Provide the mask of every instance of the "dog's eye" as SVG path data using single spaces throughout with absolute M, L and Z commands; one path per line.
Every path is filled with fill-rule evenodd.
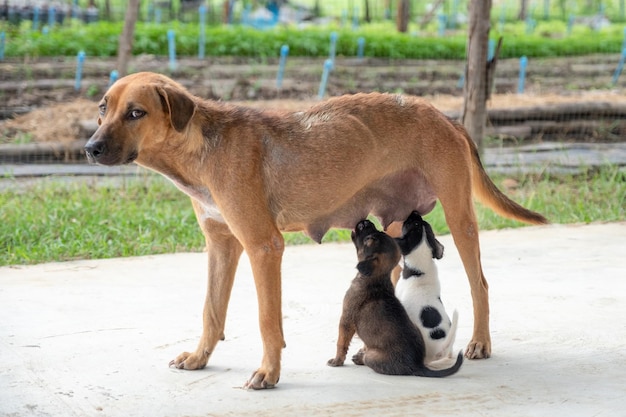
M 100 116 L 104 116 L 107 108 L 106 104 L 100 104 L 98 108 L 99 108 L 99 112 Z
M 146 113 L 145 111 L 134 109 L 136 110 L 130 110 L 128 114 L 128 118 L 132 120 L 135 120 L 140 118 L 144 116 Z

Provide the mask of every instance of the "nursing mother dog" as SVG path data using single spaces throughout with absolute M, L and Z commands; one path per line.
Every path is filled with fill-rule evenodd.
M 348 95 L 330 99 L 301 112 L 258 110 L 195 97 L 174 81 L 161 74 L 142 72 L 121 78 L 108 89 L 99 105 L 98 128 L 85 147 L 89 161 L 104 165 L 135 163 L 163 174 L 190 198 L 206 242 L 209 266 L 207 293 L 203 314 L 203 330 L 196 351 L 180 353 L 169 365 L 188 370 L 204 368 L 223 333 L 228 303 L 238 262 L 244 249 L 249 257 L 257 291 L 263 352 L 261 364 L 245 384 L 246 388 L 261 389 L 274 387 L 280 381 L 281 351 L 285 345 L 281 311 L 281 261 L 285 245 L 281 231 L 303 231 L 318 243 L 330 227 L 351 229 L 369 214 L 377 216 L 384 227 L 404 221 L 414 209 L 422 215 L 428 213 L 439 199 L 469 280 L 474 310 L 474 333 L 464 355 L 469 358 L 488 358 L 490 354 L 488 287 L 481 266 L 478 232 L 472 197 L 476 198 L 502 216 L 533 224 L 547 223 L 544 217 L 515 203 L 498 190 L 482 167 L 476 147 L 461 125 L 449 119 L 424 100 L 408 96 L 376 93 Z

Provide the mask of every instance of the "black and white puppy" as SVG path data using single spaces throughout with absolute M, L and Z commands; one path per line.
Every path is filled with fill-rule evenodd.
M 429 363 L 443 359 L 453 358 L 453 348 L 458 320 L 458 314 L 455 309 L 452 321 L 446 312 L 440 296 L 440 284 L 436 265 L 433 259 L 442 259 L 444 247 L 436 238 L 430 225 L 422 219 L 418 212 L 414 211 L 403 224 L 402 231 L 402 237 L 396 239 L 403 255 L 403 268 L 402 275 L 395 286 L 395 294 L 404 307 L 412 321 L 416 324 L 424 339 L 426 353 L 424 363 Z

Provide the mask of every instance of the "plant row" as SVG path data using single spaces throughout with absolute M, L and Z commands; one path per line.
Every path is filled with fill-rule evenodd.
M 360 37 L 364 42 L 363 55 L 367 57 L 398 59 L 465 59 L 467 35 L 462 29 L 439 37 L 435 30 L 405 34 L 396 32 L 392 23 L 364 25 L 355 30 L 331 26 L 299 28 L 283 26 L 262 30 L 240 25 L 226 25 L 206 27 L 204 31 L 204 52 L 206 56 L 235 56 L 260 58 L 277 57 L 282 45 L 289 45 L 289 56 L 323 57 L 328 55 L 331 48 L 329 38 L 332 32 L 337 32 L 336 55 L 345 57 L 356 56 Z M 581 25 L 568 31 L 562 22 L 542 22 L 530 33 L 523 23 L 507 25 L 501 32 L 492 29 L 492 38 L 504 38 L 499 58 L 572 56 L 599 53 L 621 53 L 624 41 L 624 29 L 616 25 L 596 31 Z M 101 22 L 93 24 L 74 22 L 68 26 L 56 27 L 46 33 L 30 30 L 27 24 L 19 27 L 0 26 L 5 33 L 4 56 L 11 57 L 72 56 L 83 50 L 88 56 L 110 57 L 116 55 L 122 23 Z M 168 29 L 175 32 L 175 52 L 177 56 L 197 56 L 199 49 L 200 25 L 191 23 L 171 22 L 167 24 L 137 23 L 132 54 L 168 55 Z

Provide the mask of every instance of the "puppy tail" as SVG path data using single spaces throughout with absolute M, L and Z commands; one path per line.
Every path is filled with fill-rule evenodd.
M 469 145 L 472 159 L 472 192 L 478 200 L 487 206 L 499 215 L 508 218 L 531 224 L 548 224 L 549 222 L 543 215 L 528 209 L 513 201 L 500 191 L 489 177 L 483 167 L 477 147 L 466 131 L 460 123 L 455 123 L 456 128 L 466 139 Z
M 448 333 L 446 337 L 445 345 L 442 349 L 443 357 L 453 358 L 453 345 L 455 341 L 457 328 L 458 324 L 458 312 L 455 308 L 453 315 L 450 328 Z
M 430 368 L 425 365 L 414 374 L 415 376 L 432 377 L 444 377 L 452 375 L 456 373 L 460 368 L 463 362 L 463 351 L 460 351 L 457 357 L 457 359 L 453 366 L 445 369 L 440 369 L 436 370 Z

